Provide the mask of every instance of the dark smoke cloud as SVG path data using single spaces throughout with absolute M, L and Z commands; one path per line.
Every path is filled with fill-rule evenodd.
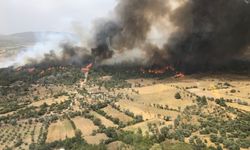
M 146 40 L 147 35 L 151 28 L 152 23 L 157 21 L 160 18 L 167 14 L 168 10 L 168 6 L 165 0 L 132 0 L 134 1 L 128 0 L 120 0 L 116 8 L 115 7 L 116 18 L 117 19 L 105 22 L 105 21 L 98 24 L 96 28 L 97 32 L 95 36 L 96 47 L 98 48 L 93 49 L 93 53 L 100 58 L 108 58 L 112 57 L 113 52 L 110 51 L 114 50 L 121 51 L 130 50 L 136 47 L 142 47 Z M 111 47 L 112 44 L 112 49 Z
M 172 34 L 170 39 L 165 46 L 165 49 L 168 53 L 169 57 L 169 61 L 179 64 L 183 67 L 185 66 L 190 68 L 201 69 L 205 69 L 211 66 L 224 64 L 233 59 L 244 54 L 250 44 L 250 5 L 241 0 L 191 0 L 171 14 L 171 20 L 179 29 L 177 33 Z
M 119 51 L 124 51 L 136 48 L 140 48 L 147 53 L 149 61 L 148 61 L 150 65 L 155 64 L 163 65 L 169 63 L 176 66 L 187 69 L 195 68 L 197 70 L 205 69 L 215 65 L 222 65 L 238 57 L 243 55 L 250 45 L 250 34 L 249 30 L 250 24 L 250 5 L 243 0 L 188 0 L 180 7 L 173 11 L 170 8 L 168 1 L 164 0 L 120 0 L 116 8 L 117 19 L 103 23 L 97 28 L 96 41 L 96 49 L 92 50 L 97 57 L 104 59 L 112 57 L 113 52 L 108 43 L 111 43 L 113 49 Z M 159 48 L 146 40 L 152 26 L 160 20 L 165 18 L 169 17 L 171 22 L 178 30 L 170 35 L 170 37 L 163 48 Z
M 95 31 L 92 43 L 93 47 L 91 53 L 85 53 L 91 51 L 86 48 L 64 44 L 62 45 L 63 51 L 60 57 L 53 52 L 46 54 L 42 63 L 51 63 L 72 64 L 81 65 L 90 61 L 101 64 L 104 60 L 109 60 L 116 56 L 116 60 L 118 59 L 116 54 L 120 54 L 119 57 L 127 52 L 137 49 L 145 53 L 142 57 L 147 61 L 146 65 L 150 66 L 161 65 L 172 65 L 180 69 L 191 71 L 201 71 L 231 63 L 232 60 L 241 58 L 249 50 L 250 42 L 250 5 L 243 0 L 187 0 L 180 6 L 175 9 L 172 9 L 171 0 L 119 0 L 115 10 L 115 17 L 112 19 L 102 19 L 95 23 Z M 165 36 L 169 38 L 159 40 L 166 41 L 161 47 L 153 43 L 148 40 L 149 33 L 156 24 L 160 24 L 159 28 L 163 33 L 168 30 L 173 30 L 170 35 Z M 165 27 L 169 22 L 175 29 Z M 179 3 L 180 0 L 174 1 Z M 247 60 L 250 59 L 248 54 Z

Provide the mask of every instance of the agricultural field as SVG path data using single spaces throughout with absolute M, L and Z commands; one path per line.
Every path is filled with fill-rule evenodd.
M 65 101 L 68 97 L 66 96 L 62 96 L 58 98 L 49 98 L 44 100 L 40 100 L 36 102 L 34 102 L 30 105 L 37 107 L 38 107 L 44 104 L 45 103 L 49 105 L 51 105 L 55 103 L 61 103 Z
M 96 117 L 96 118 L 100 119 L 103 125 L 108 128 L 109 127 L 116 127 L 118 126 L 111 121 L 107 119 L 103 116 L 93 111 L 90 113 Z
M 250 0 L 73 0 L 0 0 L 0 17 L 2 21 L 0 25 L 0 150 L 250 150 Z
M 127 123 L 128 122 L 132 121 L 132 118 L 128 116 L 121 112 L 119 112 L 119 111 L 115 109 L 110 106 L 108 106 L 102 109 L 102 110 L 108 114 L 110 114 L 112 117 L 117 118 L 123 122 Z
M 91 120 L 81 117 L 75 117 L 77 118 L 73 118 L 72 120 L 74 123 L 77 129 L 81 129 L 79 130 L 81 131 L 83 136 L 88 136 L 92 134 L 94 130 L 97 130 L 98 128 L 99 127 L 95 126 Z
M 155 85 L 138 88 L 134 88 L 139 92 L 139 95 L 135 95 L 133 98 L 135 99 L 135 102 L 150 105 L 156 104 L 161 105 L 167 105 L 172 107 L 170 108 L 177 109 L 180 107 L 182 109 L 183 109 L 187 106 L 191 106 L 193 104 L 191 99 L 188 97 L 184 97 L 182 98 L 184 99 L 180 100 L 175 99 L 175 93 L 178 92 L 182 92 L 180 91 L 174 87 L 168 84 L 157 84 Z
M 66 138 L 70 138 L 74 136 L 74 130 L 69 120 L 62 120 L 64 121 L 59 121 L 55 123 L 53 123 L 49 126 L 48 131 L 47 139 L 46 142 L 52 142 L 58 140 L 64 140 Z
M 31 124 L 27 123 L 23 123 L 23 124 L 14 125 L 10 125 L 2 126 L 0 130 L 0 149 L 14 148 L 17 149 L 28 149 L 29 145 L 34 142 L 37 142 L 39 134 L 42 124 L 38 123 Z
M 155 125 L 157 129 L 158 128 L 161 129 L 162 127 L 173 124 L 169 122 L 164 121 L 166 120 L 156 119 L 150 119 L 152 120 L 148 120 L 134 125 L 128 126 L 123 129 L 126 131 L 132 131 L 136 133 L 137 132 L 139 131 L 137 130 L 141 130 L 142 134 L 145 135 L 149 134 L 151 131 L 150 132 L 150 127 L 148 126 L 152 125 Z
M 139 103 L 132 101 L 120 101 L 116 104 L 121 107 L 121 109 L 125 110 L 129 110 L 134 113 L 134 114 L 143 116 L 143 118 L 144 120 L 158 118 L 164 118 L 165 115 L 171 116 L 172 118 L 176 118 L 179 113 L 180 112 L 178 112 L 174 110 L 168 110 L 162 109 L 152 106 Z
M 250 82 L 248 77 L 234 75 L 222 77 L 218 75 L 212 75 L 208 77 L 204 75 L 192 75 L 179 78 L 175 78 L 171 76 L 159 77 L 158 75 L 134 73 L 134 77 L 119 71 L 101 70 L 94 70 L 90 72 L 88 81 L 83 83 L 84 75 L 81 73 L 79 68 L 57 66 L 59 67 L 41 68 L 34 68 L 32 74 L 26 71 L 31 68 L 22 68 L 19 70 L 7 70 L 7 72 L 14 72 L 11 77 L 11 81 L 4 78 L 6 71 L 0 72 L 0 82 L 2 85 L 0 95 L 0 149 L 29 149 L 33 150 L 40 149 L 59 149 L 63 147 L 66 149 L 71 149 L 75 146 L 97 149 L 105 148 L 110 150 L 123 149 L 163 149 L 168 146 L 174 150 L 198 149 L 211 150 L 217 149 L 240 150 L 245 150 L 250 148 L 249 118 L 250 106 Z M 22 79 L 18 76 L 25 77 Z M 22 84 L 23 88 L 19 88 Z
M 105 135 L 107 134 L 101 133 L 94 135 L 90 136 L 92 135 L 88 136 L 85 136 L 84 138 L 88 144 L 97 144 L 97 145 L 101 143 L 101 142 L 106 140 L 109 138 Z

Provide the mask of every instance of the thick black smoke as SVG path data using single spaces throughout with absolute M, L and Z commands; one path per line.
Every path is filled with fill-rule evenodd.
M 113 50 L 122 51 L 131 50 L 131 49 L 140 47 L 144 45 L 147 38 L 147 35 L 151 28 L 152 23 L 165 16 L 169 10 L 165 0 L 120 0 L 118 4 L 115 9 L 116 19 L 109 21 L 104 21 L 98 24 L 96 28 L 97 32 L 95 36 L 96 48 L 92 50 L 95 56 L 102 58 L 108 58 L 112 57 Z
M 202 69 L 206 69 L 212 66 L 218 65 L 222 65 L 244 54 L 250 44 L 250 5 L 242 0 L 189 0 L 186 4 L 176 10 L 171 16 L 171 21 L 179 28 L 178 32 L 174 33 L 164 48 L 168 53 L 169 57 L 169 61 L 173 62 L 189 69 L 193 68 L 198 70 Z
M 250 43 L 250 4 L 243 0 L 189 0 L 175 10 L 170 10 L 170 1 L 164 0 L 120 0 L 116 9 L 117 19 L 101 23 L 97 29 L 96 38 L 96 47 L 93 51 L 94 55 L 99 58 L 104 59 L 112 57 L 113 51 L 128 51 L 134 48 L 139 48 L 147 53 L 149 64 L 155 63 L 157 65 L 171 64 L 182 68 L 200 70 L 215 66 L 223 65 L 236 58 L 242 56 L 249 47 Z M 166 17 L 170 17 L 170 21 L 177 29 L 175 32 L 171 34 L 164 47 L 160 48 L 153 44 L 147 41 L 147 37 L 153 25 Z
M 51 64 L 82 65 L 86 63 L 93 62 L 101 65 L 106 59 L 112 62 L 112 58 L 118 59 L 122 57 L 121 61 L 127 64 L 129 60 L 136 64 L 142 60 L 126 59 L 132 55 L 124 55 L 128 53 L 138 55 L 143 59 L 143 64 L 149 66 L 173 65 L 173 66 L 186 71 L 199 71 L 219 68 L 228 64 L 231 65 L 233 60 L 242 58 L 250 60 L 250 55 L 245 55 L 250 48 L 250 4 L 245 0 L 119 0 L 114 12 L 116 16 L 112 19 L 103 19 L 96 23 L 94 37 L 91 42 L 94 47 L 90 50 L 86 48 L 72 45 L 68 43 L 61 46 L 63 50 L 59 56 L 53 51 L 45 55 L 43 61 L 36 63 Z M 168 38 L 158 39 L 164 42 L 161 46 L 155 44 L 148 38 L 153 27 L 158 27 L 158 30 Z M 178 8 L 173 8 L 173 2 L 179 4 Z M 136 53 L 132 50 L 139 50 L 144 53 Z M 172 28 L 168 28 L 170 23 Z

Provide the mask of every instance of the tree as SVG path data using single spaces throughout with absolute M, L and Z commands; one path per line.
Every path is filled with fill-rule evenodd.
M 111 138 L 116 139 L 118 136 L 116 132 L 116 129 L 112 127 L 107 128 L 105 131 L 104 131 L 107 136 Z
M 219 98 L 221 99 L 216 99 L 215 102 L 219 105 L 223 107 L 226 107 L 227 106 L 225 102 L 224 98 Z
M 174 125 L 176 129 L 177 125 L 178 127 L 180 123 L 179 124 L 179 119 L 177 117 L 174 121 Z
M 98 118 L 94 118 L 93 121 L 94 124 L 98 126 L 101 125 L 101 120 Z
M 143 121 L 143 117 L 140 115 L 136 115 L 135 117 L 135 121 L 138 122 L 142 122 Z
M 168 127 L 164 127 L 160 129 L 161 133 L 162 134 L 163 134 L 165 138 L 168 137 L 169 133 L 169 128 Z
M 232 93 L 236 93 L 236 90 L 235 89 L 231 89 L 230 92 Z
M 208 104 L 207 101 L 206 97 L 204 96 L 200 97 L 198 97 L 197 100 L 199 106 L 203 106 Z
M 217 147 L 217 150 L 223 150 L 223 149 L 219 144 Z
M 164 116 L 164 120 L 169 121 L 171 121 L 171 116 Z
M 142 129 L 140 128 L 139 127 L 137 133 L 141 135 L 142 135 Z
M 179 92 L 178 91 L 175 95 L 176 100 L 177 99 L 181 99 L 181 96 Z
M 211 134 L 210 137 L 211 142 L 215 143 L 216 141 L 217 143 L 218 138 L 216 134 Z
M 76 137 L 81 137 L 82 135 L 82 133 L 80 129 L 76 129 L 75 134 Z

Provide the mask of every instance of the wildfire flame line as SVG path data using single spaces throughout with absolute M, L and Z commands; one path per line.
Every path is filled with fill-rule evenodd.
M 89 64 L 85 67 L 81 68 L 81 70 L 84 74 L 85 76 L 84 83 L 87 82 L 88 74 L 90 70 L 93 66 L 93 64 L 91 63 Z
M 177 78 L 181 78 L 185 76 L 182 72 L 176 71 L 177 70 L 173 67 L 168 65 L 169 66 L 162 67 L 164 68 L 156 69 L 144 69 L 142 68 L 140 69 L 143 74 L 154 74 L 158 75 L 166 73 L 168 71 L 170 71 L 175 72 L 175 76 L 173 77 Z

